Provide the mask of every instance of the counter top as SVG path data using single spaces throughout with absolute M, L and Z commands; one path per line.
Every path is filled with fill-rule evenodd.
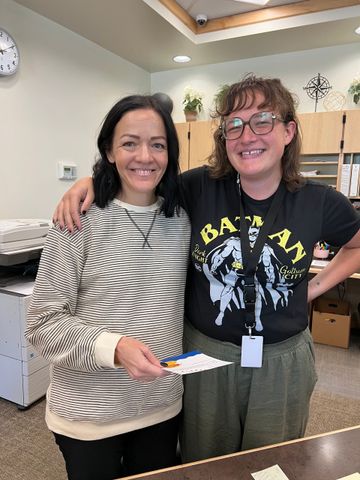
M 291 480 L 336 480 L 340 478 L 360 471 L 360 426 L 345 429 L 270 446 L 215 458 L 183 465 L 136 476 L 124 477 L 128 479 L 169 480 L 253 480 L 252 473 L 278 464 L 285 474 Z

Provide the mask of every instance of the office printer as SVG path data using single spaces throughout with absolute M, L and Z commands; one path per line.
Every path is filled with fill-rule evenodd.
M 8 219 L 0 221 L 0 381 L 0 397 L 13 402 L 17 404 L 19 408 L 26 408 L 31 404 L 44 395 L 49 384 L 49 362 L 39 355 L 26 339 L 24 335 L 27 319 L 27 310 L 30 303 L 38 262 L 51 222 L 47 220 L 37 219 Z
M 39 257 L 51 224 L 50 220 L 38 219 L 0 219 L 0 265 L 7 266 L 26 262 L 31 259 Z

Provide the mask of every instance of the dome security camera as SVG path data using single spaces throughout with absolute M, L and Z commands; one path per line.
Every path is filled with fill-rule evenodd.
M 200 26 L 205 26 L 208 20 L 207 15 L 205 14 L 198 14 L 196 17 L 196 23 Z

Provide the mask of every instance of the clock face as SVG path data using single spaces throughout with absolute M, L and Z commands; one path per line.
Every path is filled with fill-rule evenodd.
M 19 63 L 19 52 L 14 40 L 6 31 L 0 28 L 0 75 L 10 75 L 15 73 L 18 67 Z

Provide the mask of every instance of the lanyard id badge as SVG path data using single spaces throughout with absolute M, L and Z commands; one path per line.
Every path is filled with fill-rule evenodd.
M 245 219 L 245 209 L 243 203 L 243 196 L 241 190 L 240 177 L 238 174 L 238 180 L 240 199 L 240 240 L 244 266 L 244 287 L 243 291 L 244 295 L 245 311 L 245 328 L 249 330 L 249 335 L 242 335 L 241 360 L 241 367 L 247 367 L 258 368 L 262 367 L 263 345 L 263 336 L 252 336 L 251 333 L 256 324 L 255 317 L 255 308 L 257 293 L 255 283 L 255 276 L 258 262 L 268 234 L 275 220 L 286 192 L 285 184 L 281 181 L 272 201 L 254 245 L 250 246 L 249 235 Z
M 263 351 L 263 336 L 251 336 L 251 329 L 249 329 L 249 335 L 242 335 L 241 356 L 241 367 L 260 368 L 262 367 Z

